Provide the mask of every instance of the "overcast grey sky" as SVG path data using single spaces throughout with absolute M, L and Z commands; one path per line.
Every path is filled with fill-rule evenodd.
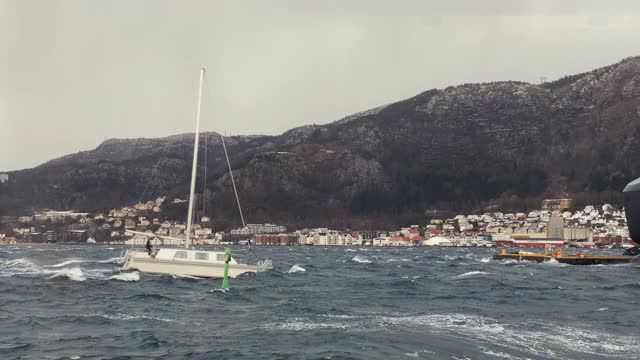
M 156 137 L 193 131 L 199 67 L 208 68 L 208 89 L 203 108 L 203 131 L 221 131 L 233 134 L 277 134 L 299 125 L 331 122 L 350 114 L 406 98 L 428 89 L 470 82 L 517 80 L 536 82 L 543 76 L 551 79 L 603 66 L 640 53 L 640 6 L 633 1 L 374 1 L 266 1 L 66 0 L 0 0 L 0 171 L 31 167 L 61 155 L 94 148 L 106 138 Z

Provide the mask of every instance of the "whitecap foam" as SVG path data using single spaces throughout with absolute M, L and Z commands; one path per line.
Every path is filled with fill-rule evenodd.
M 78 263 L 82 263 L 86 262 L 85 260 L 75 259 L 71 259 L 64 261 L 64 262 L 52 265 L 48 265 L 45 267 L 56 268 L 61 267 L 65 267 L 65 266 Z
M 121 320 L 125 321 L 132 320 L 152 320 L 164 322 L 175 322 L 175 320 L 163 318 L 156 316 L 141 314 L 137 314 L 135 315 L 123 313 L 109 314 L 100 313 L 96 314 L 90 314 L 85 317 L 100 317 L 111 320 Z
M 356 255 L 350 260 L 357 263 L 371 263 L 371 259 L 370 261 L 366 256 L 359 255 Z
M 212 293 L 215 292 L 228 293 L 230 291 L 229 288 L 216 288 L 209 291 L 210 292 Z
M 481 352 L 492 357 L 492 358 L 509 359 L 521 359 L 500 351 L 496 352 L 493 351 L 488 349 L 483 349 Z
M 138 281 L 140 280 L 140 276 L 139 272 L 135 271 L 136 272 L 130 272 L 118 274 L 112 276 L 108 278 L 111 280 L 117 280 L 129 282 L 134 281 Z
M 356 252 L 357 250 L 350 248 L 348 248 L 343 251 L 347 252 Z
M 124 263 L 124 257 L 113 257 L 113 258 L 97 261 L 97 263 L 103 263 L 101 264 L 108 263 L 115 263 L 119 264 L 120 263 Z
M 288 274 L 289 273 L 306 272 L 306 269 L 297 264 L 295 264 L 288 270 Z
M 555 258 L 551 258 L 550 260 L 543 262 L 539 263 L 540 265 L 549 266 L 560 266 L 558 267 L 568 266 L 568 264 L 558 262 Z
M 455 276 L 455 278 L 465 278 L 469 277 L 480 276 L 488 275 L 491 274 L 483 271 L 473 271 L 465 273 Z
M 454 313 L 455 314 L 434 314 L 410 316 L 385 316 L 377 317 L 376 321 L 382 324 L 383 326 L 389 324 L 399 326 L 407 326 L 411 327 L 420 326 L 425 326 L 436 329 L 440 329 L 459 330 L 463 329 L 482 332 L 486 334 L 491 333 L 500 333 L 504 331 L 504 326 L 492 319 L 479 316 Z
M 53 274 L 48 279 L 54 279 L 64 277 L 68 278 L 69 280 L 81 282 L 86 281 L 86 276 L 82 270 L 78 266 L 73 268 L 64 268 L 60 270 L 46 272 Z
M 0 263 L 0 277 L 6 277 L 16 275 L 33 275 L 42 274 L 43 270 L 37 265 L 33 263 L 27 259 L 20 258 Z
M 373 314 L 356 316 L 346 315 L 325 315 L 320 318 L 301 318 L 295 317 L 281 322 L 264 325 L 270 330 L 300 331 L 322 329 L 350 329 L 355 332 L 361 329 L 382 328 L 392 331 L 394 327 L 402 328 L 423 329 L 433 333 L 446 333 L 491 345 L 491 349 L 482 348 L 484 354 L 497 358 L 514 359 L 528 358 L 528 356 L 520 357 L 523 353 L 548 358 L 581 358 L 575 354 L 589 354 L 601 357 L 612 357 L 628 358 L 628 354 L 640 353 L 640 346 L 637 336 L 614 334 L 598 329 L 590 329 L 539 321 L 520 323 L 516 326 L 502 323 L 495 319 L 476 315 L 457 313 L 440 314 L 409 315 L 401 314 Z M 510 339 L 506 343 L 503 339 Z
M 295 319 L 296 320 L 283 323 L 276 323 L 266 324 L 264 327 L 269 330 L 277 330 L 300 331 L 304 331 L 322 329 L 347 329 L 353 326 L 347 324 L 341 323 L 327 323 L 309 322 Z
M 507 265 L 515 264 L 519 263 L 519 261 L 515 259 L 508 259 L 501 261 L 500 264 Z

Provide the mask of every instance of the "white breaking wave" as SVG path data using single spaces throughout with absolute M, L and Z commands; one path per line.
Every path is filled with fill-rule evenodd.
M 97 263 L 117 263 L 124 263 L 124 257 L 114 257 L 109 259 L 97 261 Z
M 489 273 L 481 271 L 473 271 L 465 273 L 455 276 L 455 278 L 464 278 L 468 277 L 485 275 L 489 275 Z
M 371 261 L 366 257 L 361 255 L 357 255 L 350 260 L 353 261 L 357 263 L 371 263 Z
M 345 249 L 345 252 L 356 252 L 357 250 L 349 248 Z
M 115 314 L 90 314 L 85 317 L 100 317 L 111 320 L 125 320 L 123 321 L 132 320 L 152 320 L 164 322 L 175 322 L 175 320 L 163 318 L 155 316 L 149 315 L 134 315 L 128 314 L 119 313 Z
M 550 266 L 557 266 L 561 267 L 568 266 L 568 264 L 558 262 L 555 258 L 552 258 L 548 261 L 547 261 L 539 263 L 539 265 Z
M 295 320 L 283 323 L 273 323 L 264 325 L 264 328 L 271 330 L 303 331 L 309 330 L 324 329 L 346 329 L 354 327 L 350 324 L 338 323 L 325 323 L 311 322 L 305 321 L 301 319 L 293 319 Z
M 82 282 L 87 280 L 86 276 L 82 270 L 78 267 L 72 268 L 64 268 L 60 270 L 52 271 L 45 271 L 53 274 L 48 279 L 53 279 L 62 277 L 66 277 L 70 280 L 75 281 Z
M 99 280 L 108 280 L 112 278 L 106 276 L 106 273 L 112 273 L 111 269 L 83 269 L 77 266 L 71 267 L 67 265 L 89 262 L 84 260 L 74 259 L 68 260 L 58 264 L 44 266 L 40 266 L 26 259 L 15 259 L 10 261 L 0 262 L 0 277 L 23 276 L 45 276 L 49 279 L 58 279 L 65 278 L 73 281 L 82 282 L 88 279 Z M 132 278 L 128 280 L 117 278 L 115 280 L 131 281 L 137 281 Z M 130 277 L 136 275 L 129 275 Z
M 33 275 L 40 274 L 43 272 L 41 268 L 27 259 L 16 259 L 0 263 L 0 277 L 6 277 L 16 275 Z
M 288 270 L 288 274 L 289 273 L 306 272 L 306 269 L 302 267 L 297 264 L 295 264 Z
M 56 268 L 60 267 L 64 267 L 71 264 L 82 263 L 86 262 L 88 261 L 77 259 L 70 259 L 68 260 L 58 264 L 52 265 L 47 265 L 46 267 Z
M 139 272 L 135 272 L 123 273 L 115 275 L 114 275 L 108 278 L 111 280 L 117 280 L 130 282 L 131 281 L 138 281 L 140 280 L 140 276 Z

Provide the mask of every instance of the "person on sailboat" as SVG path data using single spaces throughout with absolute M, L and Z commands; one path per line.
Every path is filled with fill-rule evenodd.
M 146 248 L 149 256 L 153 255 L 152 254 L 152 251 L 153 247 L 149 238 L 148 237 L 146 244 Z

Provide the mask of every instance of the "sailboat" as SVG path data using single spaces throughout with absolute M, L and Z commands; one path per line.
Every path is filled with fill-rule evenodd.
M 160 248 L 149 254 L 143 250 L 128 249 L 125 255 L 122 270 L 136 270 L 148 273 L 181 275 L 210 278 L 220 278 L 224 277 L 225 259 L 225 253 L 218 251 L 205 251 L 191 248 L 191 235 L 193 215 L 199 142 L 199 135 L 202 95 L 202 91 L 205 69 L 201 69 L 200 74 L 194 150 L 193 158 L 185 244 L 185 248 Z M 229 260 L 228 276 L 235 277 L 244 273 L 255 273 L 271 269 L 271 262 L 267 260 L 254 265 L 240 264 L 232 256 Z M 132 231 L 127 231 L 130 233 L 173 240 L 182 240 L 176 238 Z

